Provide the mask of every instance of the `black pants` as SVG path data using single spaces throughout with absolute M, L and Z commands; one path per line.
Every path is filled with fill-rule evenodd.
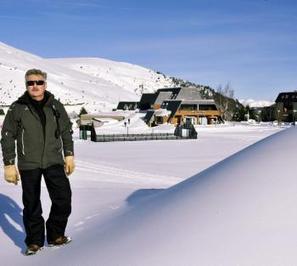
M 42 215 L 42 208 L 40 199 L 41 185 L 41 177 L 43 175 L 52 204 L 48 220 L 46 221 L 47 241 L 51 242 L 60 236 L 64 235 L 68 219 L 71 212 L 71 192 L 69 180 L 65 174 L 63 165 L 55 165 L 45 169 L 21 170 L 20 171 L 23 193 L 23 203 L 24 207 L 23 212 L 23 220 L 26 233 L 26 237 L 25 242 L 27 245 L 32 244 L 36 244 L 40 246 L 44 246 L 45 236 L 45 224 Z

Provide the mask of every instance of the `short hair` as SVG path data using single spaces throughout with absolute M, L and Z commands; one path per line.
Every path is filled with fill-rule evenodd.
M 46 81 L 47 77 L 47 73 L 39 69 L 29 69 L 25 74 L 25 78 L 26 80 L 28 76 L 33 75 L 38 75 L 42 76 Z

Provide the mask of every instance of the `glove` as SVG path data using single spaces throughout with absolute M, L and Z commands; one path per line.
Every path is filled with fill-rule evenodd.
M 65 166 L 64 164 L 65 171 L 67 175 L 71 175 L 73 172 L 75 168 L 74 157 L 75 156 L 66 156 L 64 162 Z
M 8 166 L 4 166 L 4 176 L 6 181 L 10 183 L 15 183 L 13 184 L 17 185 L 19 180 L 20 180 L 18 171 L 15 165 L 6 165 Z

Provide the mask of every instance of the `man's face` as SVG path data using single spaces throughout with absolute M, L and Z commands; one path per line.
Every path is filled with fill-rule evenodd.
M 43 77 L 44 76 L 38 75 L 29 75 L 26 79 L 26 87 L 29 94 L 33 99 L 37 100 L 41 100 L 44 98 L 44 94 L 46 89 L 46 82 Z

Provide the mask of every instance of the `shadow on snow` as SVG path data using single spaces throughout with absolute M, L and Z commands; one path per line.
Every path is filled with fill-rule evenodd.
M 131 194 L 126 200 L 129 205 L 132 206 L 136 205 L 151 198 L 155 196 L 161 192 L 165 190 L 166 189 L 139 189 Z
M 3 232 L 12 240 L 15 245 L 21 249 L 21 252 L 23 252 L 25 248 L 25 245 L 24 240 L 25 236 L 23 224 L 22 210 L 18 204 L 13 200 L 9 197 L 5 195 L 0 193 L 0 228 L 2 228 Z M 15 227 L 13 223 L 17 225 L 22 228 L 22 231 Z

